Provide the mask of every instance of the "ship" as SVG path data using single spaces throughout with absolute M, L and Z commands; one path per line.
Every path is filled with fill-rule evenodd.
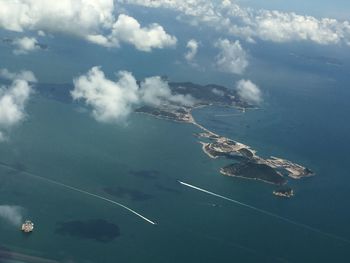
M 34 223 L 32 221 L 28 220 L 26 220 L 22 225 L 21 230 L 25 233 L 29 233 L 33 231 L 34 227 Z

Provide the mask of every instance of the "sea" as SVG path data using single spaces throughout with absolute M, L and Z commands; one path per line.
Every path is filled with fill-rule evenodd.
M 262 156 L 275 156 L 287 159 L 307 167 L 316 172 L 315 176 L 298 180 L 289 179 L 289 185 L 296 191 L 292 199 L 282 199 L 271 195 L 276 186 L 256 181 L 225 177 L 219 173 L 219 168 L 230 163 L 224 159 L 210 159 L 202 150 L 195 133 L 200 131 L 196 126 L 164 120 L 141 114 L 132 114 L 126 123 L 119 124 L 106 124 L 95 122 L 88 109 L 81 104 L 44 97 L 37 91 L 26 106 L 27 118 L 8 132 L 8 141 L 0 143 L 0 205 L 19 206 L 22 220 L 29 219 L 35 223 L 34 232 L 28 235 L 19 232 L 20 225 L 0 218 L 0 262 L 62 262 L 66 263 L 143 262 L 161 263 L 190 262 L 348 262 L 350 255 L 349 163 L 350 127 L 349 87 L 348 66 L 328 63 L 326 58 L 303 57 L 286 54 L 287 69 L 271 63 L 270 69 L 263 62 L 265 54 L 251 51 L 253 62 L 247 77 L 259 84 L 264 94 L 264 102 L 258 109 L 248 110 L 244 113 L 235 109 L 212 106 L 194 110 L 193 114 L 198 123 L 212 131 L 250 146 Z M 35 56 L 51 56 L 57 72 L 38 63 L 33 64 L 29 58 L 21 58 L 23 64 L 37 73 L 41 82 L 65 82 L 100 61 L 98 57 L 83 66 L 84 60 L 70 65 L 70 59 L 75 59 L 75 53 L 60 46 L 52 40 L 49 47 L 58 51 Z M 180 185 L 179 180 L 282 217 L 283 219 Z M 216 79 L 199 71 L 190 80 L 196 82 L 226 84 L 233 80 L 216 75 Z M 120 203 L 133 209 L 158 224 L 153 225 L 115 204 L 68 187 L 73 187 Z M 179 68 L 170 78 L 175 81 L 192 77 L 180 73 L 186 71 L 184 65 L 174 64 L 166 72 Z M 103 68 L 112 72 L 113 61 L 109 61 Z M 152 74 L 158 70 L 153 68 L 136 76 Z M 279 51 L 271 47 L 266 53 L 278 55 Z M 84 47 L 80 47 L 78 56 L 84 57 Z M 3 56 L 15 66 L 11 55 Z M 147 64 L 148 54 L 140 62 Z M 69 186 L 57 185 L 54 181 Z M 54 59 L 60 57 L 59 63 Z
M 157 119 L 143 114 L 133 114 L 127 122 L 121 125 L 102 124 L 96 123 L 87 110 L 79 105 L 46 98 L 37 93 L 28 105 L 28 116 L 25 122 L 11 130 L 9 140 L 1 144 L 0 151 L 1 160 L 0 175 L 0 196 L 2 204 L 22 206 L 23 219 L 31 219 L 35 224 L 35 231 L 27 236 L 18 231 L 20 226 L 1 221 L 0 228 L 0 246 L 12 252 L 58 262 L 296 262 L 345 262 L 350 254 L 350 229 L 348 225 L 350 214 L 347 201 L 350 197 L 347 165 L 349 161 L 349 112 L 348 103 L 349 91 L 341 86 L 336 91 L 326 86 L 318 88 L 317 93 L 301 89 L 271 87 L 269 96 L 263 107 L 243 113 L 235 109 L 212 106 L 195 110 L 193 114 L 198 122 L 212 131 L 252 146 L 262 156 L 278 156 L 304 165 L 315 171 L 316 176 L 299 180 L 290 179 L 290 185 L 295 189 L 295 197 L 291 199 L 280 199 L 273 196 L 274 186 L 259 182 L 222 176 L 218 171 L 221 166 L 228 164 L 227 160 L 214 160 L 205 155 L 193 134 L 200 131 L 195 126 Z M 26 173 L 57 181 L 119 202 L 137 211 L 158 224 L 152 225 L 118 206 L 30 175 Z M 177 179 L 281 216 L 299 224 L 293 224 L 219 198 L 179 185 Z M 0 262 L 23 262 L 18 259 L 5 259 L 0 258 Z

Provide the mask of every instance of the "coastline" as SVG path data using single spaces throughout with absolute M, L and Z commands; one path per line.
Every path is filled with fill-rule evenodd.
M 283 183 L 285 184 L 280 184 L 274 183 L 270 181 L 265 180 L 258 178 L 254 178 L 242 176 L 237 175 L 233 174 L 229 174 L 223 171 L 222 167 L 220 170 L 220 173 L 225 176 L 234 177 L 243 179 L 247 180 L 258 181 L 270 184 L 270 185 L 274 185 L 279 186 L 287 184 L 287 182 Z
M 206 149 L 205 147 L 208 145 L 209 145 L 209 143 L 205 143 L 200 141 L 199 142 L 202 146 L 202 148 L 203 152 L 207 154 L 210 158 L 215 159 L 219 158 L 217 157 L 219 156 L 214 156 L 209 153 Z
M 243 150 L 241 149 L 247 150 L 252 153 L 252 158 L 255 162 L 267 165 L 275 169 L 279 168 L 283 168 L 287 173 L 290 178 L 296 179 L 300 179 L 306 177 L 310 177 L 315 175 L 315 173 L 309 170 L 305 167 L 301 165 L 297 164 L 285 159 L 273 156 L 265 159 L 257 155 L 256 156 L 257 151 L 252 149 L 250 146 L 244 144 L 219 135 L 213 132 L 201 125 L 197 123 L 192 114 L 192 109 L 189 112 L 191 122 L 190 123 L 196 126 L 209 135 L 200 134 L 199 137 L 205 137 L 211 139 L 213 139 L 209 136 L 214 136 L 219 143 L 224 144 L 228 142 L 234 142 L 236 146 L 234 147 L 231 146 L 231 149 L 236 152 Z M 202 144 L 202 150 L 211 158 L 216 159 L 220 156 L 215 156 L 210 153 L 206 148 L 206 147 L 210 146 L 210 143 L 199 142 Z M 221 153 L 227 153 L 229 152 L 221 151 Z M 217 148 L 214 149 L 217 150 Z
M 284 185 L 288 183 L 286 177 L 297 179 L 314 176 L 315 173 L 303 166 L 288 160 L 272 156 L 265 158 L 258 156 L 256 151 L 249 146 L 244 144 L 220 135 L 210 130 L 197 122 L 192 114 L 193 110 L 214 105 L 210 103 L 186 107 L 141 108 L 135 112 L 146 114 L 161 119 L 173 121 L 180 123 L 187 123 L 195 126 L 203 132 L 193 134 L 200 140 L 198 141 L 202 146 L 202 151 L 211 159 L 225 158 L 232 161 L 231 166 L 221 168 L 219 172 L 223 175 L 233 177 L 253 180 L 275 185 Z M 237 109 L 246 112 L 242 108 L 232 104 L 228 105 L 219 103 L 215 105 Z M 232 164 L 246 164 L 240 167 L 233 167 Z M 243 175 L 236 175 L 237 169 L 244 169 L 240 171 Z M 206 142 L 200 139 L 206 139 Z M 224 168 L 228 169 L 224 172 Z

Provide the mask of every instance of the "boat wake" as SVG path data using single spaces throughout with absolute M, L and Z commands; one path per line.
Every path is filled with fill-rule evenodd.
M 60 186 L 73 191 L 79 192 L 83 194 L 91 196 L 101 200 L 105 201 L 123 208 L 137 216 L 149 223 L 153 225 L 155 225 L 157 224 L 153 221 L 149 219 L 132 209 L 118 202 L 112 200 L 84 190 L 68 185 L 49 179 L 30 174 L 31 176 L 35 176 L 40 178 L 41 179 Z
M 0 166 L 7 167 L 5 168 L 10 169 L 21 173 L 28 176 L 57 185 L 69 190 L 77 192 L 105 201 L 122 208 L 137 216 L 147 222 L 153 225 L 156 225 L 157 223 L 151 220 L 132 209 L 120 203 L 104 197 L 75 187 L 50 179 L 25 171 L 20 170 L 13 167 L 4 163 L 0 163 Z
M 297 222 L 287 218 L 270 212 L 250 205 L 230 198 L 224 196 L 204 189 L 181 181 L 177 181 L 182 185 L 198 191 L 217 197 L 247 208 L 268 216 L 273 217 L 286 222 L 311 231 L 320 234 L 329 238 L 335 239 L 346 243 L 350 244 L 350 240 L 344 238 L 330 233 L 325 232 L 321 230 L 302 223 Z

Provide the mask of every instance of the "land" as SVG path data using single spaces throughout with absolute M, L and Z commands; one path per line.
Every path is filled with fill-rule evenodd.
M 157 107 L 143 106 L 135 110 L 138 113 L 150 115 L 154 117 L 197 126 L 202 132 L 194 134 L 198 139 L 202 146 L 203 152 L 213 159 L 222 158 L 228 160 L 230 164 L 220 169 L 220 173 L 226 176 L 240 178 L 255 180 L 278 185 L 284 185 L 288 183 L 287 178 L 294 179 L 300 179 L 315 175 L 311 170 L 301 165 L 288 160 L 272 156 L 268 158 L 264 158 L 257 155 L 257 151 L 246 145 L 215 133 L 196 122 L 192 114 L 193 109 L 214 105 L 218 106 L 232 108 L 245 112 L 246 110 L 255 109 L 255 107 L 241 100 L 235 90 L 229 89 L 225 87 L 211 84 L 204 86 L 187 82 L 180 83 L 172 82 L 168 82 L 173 94 L 189 95 L 193 97 L 195 103 L 190 106 L 185 106 L 172 103 L 168 103 Z M 48 98 L 58 100 L 64 103 L 71 103 L 70 89 L 72 89 L 71 84 L 48 84 L 42 83 L 35 86 L 39 93 Z M 119 189 L 116 194 L 127 193 Z
M 257 155 L 255 150 L 251 149 L 251 147 L 224 137 L 223 137 L 209 133 L 203 133 L 196 135 L 202 138 L 209 138 L 211 142 L 205 143 L 206 142 L 201 142 L 203 150 L 209 157 L 214 158 L 225 157 L 229 159 L 233 159 L 238 160 L 244 163 L 265 165 L 260 167 L 262 168 L 266 166 L 271 168 L 281 177 L 287 176 L 294 179 L 298 179 L 314 175 L 314 173 L 309 169 L 300 165 L 284 159 L 271 156 L 271 157 L 265 159 Z M 279 180 L 266 180 L 266 178 L 272 177 L 267 175 L 266 176 L 256 172 L 256 179 L 262 179 L 262 181 L 266 181 L 273 183 L 280 184 Z M 231 176 L 238 176 L 236 169 L 221 169 L 221 173 Z M 248 173 L 246 174 L 240 170 L 239 177 L 246 177 L 250 179 L 254 177 Z
M 220 172 L 224 175 L 256 180 L 278 185 L 283 185 L 287 183 L 287 181 L 280 172 L 279 172 L 267 165 L 248 161 L 249 162 L 243 162 L 239 163 L 231 164 L 220 169 Z
M 298 179 L 315 175 L 311 170 L 299 164 L 280 158 L 272 156 L 268 158 L 263 158 L 257 155 L 257 151 L 253 149 L 249 146 L 217 134 L 197 123 L 192 114 L 192 110 L 196 108 L 214 105 L 226 107 L 231 107 L 243 111 L 254 108 L 253 106 L 241 101 L 235 92 L 224 87 L 216 85 L 212 85 L 202 86 L 190 83 L 170 83 L 170 87 L 175 94 L 188 94 L 195 98 L 196 103 L 192 107 L 187 107 L 176 105 L 163 105 L 159 107 L 153 107 L 145 106 L 136 110 L 136 112 L 147 114 L 160 118 L 179 122 L 193 124 L 203 131 L 195 134 L 199 141 L 205 154 L 214 159 L 221 158 L 225 158 L 233 162 L 232 163 L 220 169 L 220 173 L 227 176 L 255 180 L 277 185 L 284 185 L 288 183 L 287 178 Z M 285 195 L 289 197 L 293 196 L 293 190 L 288 192 L 274 191 L 275 195 L 283 196 Z

